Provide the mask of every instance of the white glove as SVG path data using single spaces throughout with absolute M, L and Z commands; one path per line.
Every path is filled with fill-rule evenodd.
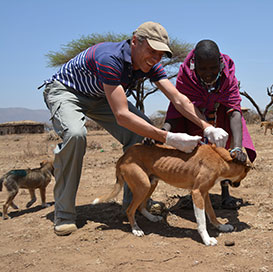
M 208 141 L 214 144 L 216 144 L 217 147 L 225 147 L 229 136 L 227 132 L 221 128 L 216 128 L 212 126 L 208 126 L 210 127 L 205 128 L 203 133 L 205 138 L 206 136 L 208 140 Z
M 195 147 L 196 147 L 198 143 L 202 138 L 201 136 L 191 136 L 185 133 L 176 133 L 168 132 L 167 135 L 166 140 L 166 144 L 176 148 L 183 152 L 188 153 L 192 152 Z

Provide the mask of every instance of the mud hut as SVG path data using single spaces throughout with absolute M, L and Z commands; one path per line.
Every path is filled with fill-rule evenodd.
M 34 133 L 44 133 L 44 124 L 42 123 L 37 122 L 28 120 L 23 120 L 25 121 L 17 121 L 2 123 L 0 125 L 0 135 L 15 134 Z

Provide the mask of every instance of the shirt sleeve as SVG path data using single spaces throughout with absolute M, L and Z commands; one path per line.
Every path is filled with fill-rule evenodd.
M 97 75 L 100 81 L 103 83 L 111 85 L 119 85 L 121 82 L 121 78 L 123 66 L 122 62 L 117 58 L 115 56 L 107 55 L 109 54 L 104 54 L 103 56 L 96 61 Z
M 148 74 L 148 78 L 149 77 L 151 82 L 156 82 L 162 79 L 166 79 L 167 77 L 167 75 L 163 66 L 159 63 L 155 65 Z
M 103 51 L 102 53 L 103 48 L 101 48 L 100 44 L 99 44 L 89 48 L 85 57 L 85 67 L 94 75 L 98 78 L 100 82 L 111 85 L 119 85 L 121 81 L 121 77 L 123 66 L 123 64 L 119 58 L 108 52 Z

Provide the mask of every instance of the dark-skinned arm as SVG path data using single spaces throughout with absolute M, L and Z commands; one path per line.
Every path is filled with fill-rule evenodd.
M 230 122 L 230 126 L 233 138 L 233 149 L 231 150 L 231 154 L 233 154 L 238 162 L 245 163 L 247 158 L 246 154 L 242 151 L 242 127 L 241 114 L 239 111 L 235 110 L 230 113 L 229 114 Z

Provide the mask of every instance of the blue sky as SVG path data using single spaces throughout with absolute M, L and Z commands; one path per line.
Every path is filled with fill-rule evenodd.
M 262 109 L 271 101 L 265 90 L 273 84 L 273 23 L 272 19 L 273 1 L 269 0 L 230 0 L 226 1 L 216 0 L 177 0 L 173 1 L 149 0 L 132 1 L 128 0 L 107 0 L 103 1 L 77 0 L 12 0 L 8 1 L 1 1 L 0 18 L 0 55 L 1 59 L 0 74 L 1 83 L 0 88 L 1 95 L 0 108 L 15 107 L 23 107 L 31 109 L 46 109 L 41 92 L 36 89 L 40 85 L 58 69 L 48 67 L 48 61 L 45 55 L 50 51 L 57 51 L 64 45 L 71 41 L 92 33 L 105 33 L 109 32 L 130 34 L 142 23 L 149 20 L 161 23 L 167 30 L 170 36 L 182 42 L 187 42 L 195 44 L 202 39 L 213 39 L 218 45 L 221 52 L 227 54 L 235 61 L 236 75 L 241 82 L 242 89 L 248 92 L 256 101 Z M 146 100 L 146 114 L 150 115 L 159 110 L 167 110 L 168 101 L 162 94 L 156 93 Z M 254 108 L 246 98 L 242 97 L 242 106 Z

